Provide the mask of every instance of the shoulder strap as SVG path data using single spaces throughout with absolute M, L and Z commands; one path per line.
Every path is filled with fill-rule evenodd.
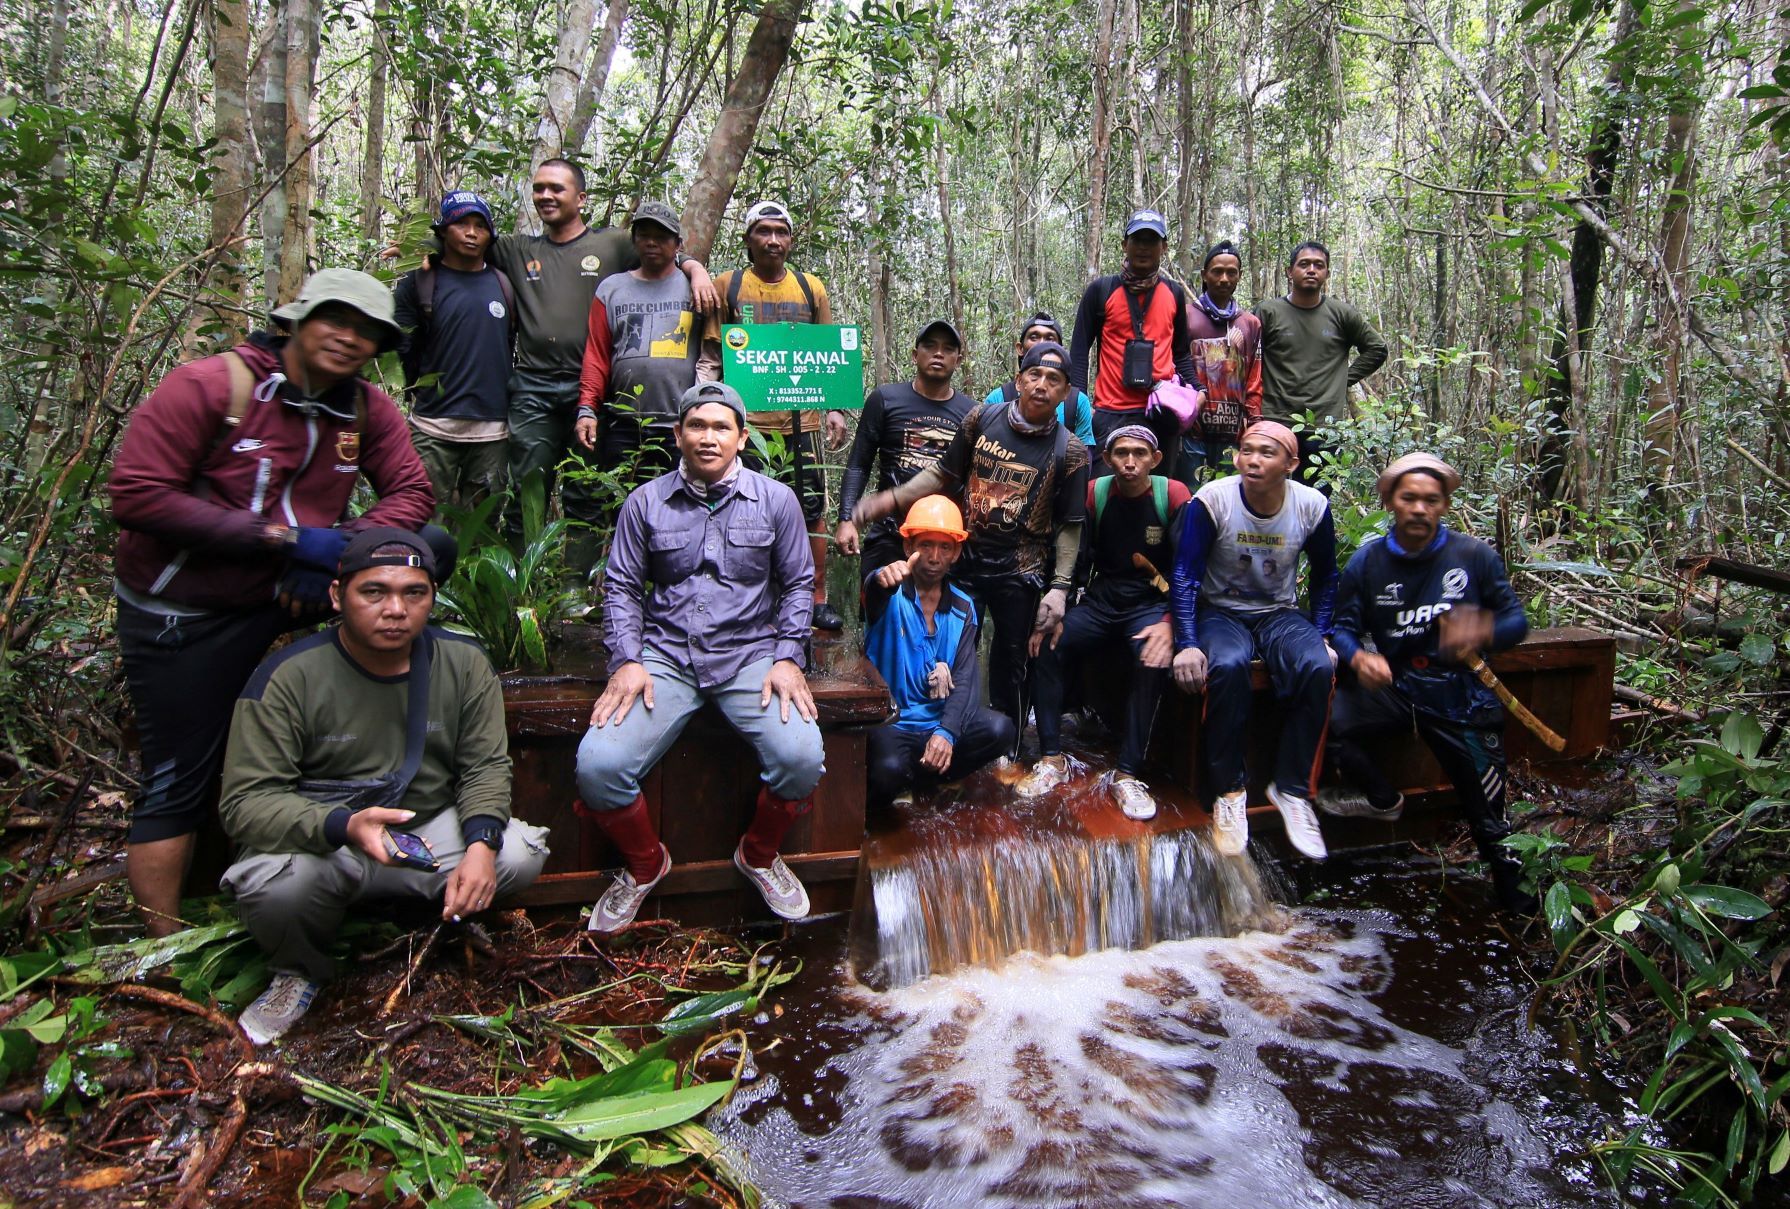
M 1154 507 L 1159 519 L 1166 528 L 1169 518 L 1169 480 L 1164 476 L 1152 475 L 1151 479 Z
M 513 337 L 517 327 L 518 319 L 513 285 L 507 275 L 503 270 L 492 265 L 492 270 L 496 276 L 505 305 L 509 321 L 510 330 Z
M 1001 385 L 999 389 L 1001 401 L 1011 403 L 1017 398 L 1016 380 L 1010 379 Z
M 799 270 L 792 269 L 810 311 L 813 321 L 818 322 L 815 293 L 806 274 Z
M 247 412 L 255 380 L 253 372 L 239 353 L 232 349 L 220 354 L 225 364 L 229 387 L 228 405 L 224 421 L 226 431 L 239 426 Z
M 729 323 L 737 323 L 739 319 L 739 298 L 744 274 L 744 270 L 734 270 L 730 275 L 727 291 L 725 321 Z
M 1056 426 L 1054 455 L 1058 473 L 1064 473 L 1066 469 L 1067 444 L 1070 434 L 1067 425 L 1058 422 Z
M 404 762 L 396 772 L 390 804 L 395 807 L 400 804 L 410 784 L 420 769 L 426 738 L 431 675 L 431 656 L 434 639 L 426 630 L 413 642 L 408 683 L 408 697 Z
M 416 271 L 416 292 L 418 308 L 425 322 L 432 324 L 433 312 L 433 298 L 435 282 L 435 272 L 432 264 L 425 260 L 424 265 Z
M 1135 337 L 1138 341 L 1146 339 L 1144 329 L 1144 319 L 1148 304 L 1141 300 L 1135 292 L 1128 289 L 1122 289 L 1129 310 Z M 1150 290 L 1150 300 L 1153 301 L 1156 286 Z M 1162 283 L 1158 281 L 1155 285 L 1159 287 Z
M 1109 498 L 1112 476 L 1108 475 L 1095 479 L 1094 484 L 1094 531 L 1098 532 L 1101 520 Z

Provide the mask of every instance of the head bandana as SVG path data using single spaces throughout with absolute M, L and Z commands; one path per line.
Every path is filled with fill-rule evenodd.
M 1299 455 L 1298 439 L 1291 429 L 1280 423 L 1270 420 L 1258 420 L 1247 428 L 1242 435 L 1243 438 L 1254 437 L 1266 437 L 1281 445 L 1292 459 L 1297 460 Z

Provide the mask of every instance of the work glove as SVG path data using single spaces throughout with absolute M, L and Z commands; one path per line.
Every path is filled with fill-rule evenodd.
M 1066 591 L 1061 588 L 1054 588 L 1044 594 L 1039 603 L 1034 625 L 1034 632 L 1046 632 L 1054 629 L 1063 621 L 1066 611 Z
M 351 536 L 342 530 L 328 527 L 301 527 L 296 530 L 296 537 L 291 547 L 288 565 L 278 584 L 277 595 L 308 608 L 324 608 L 329 606 L 329 585 L 335 579 L 342 552 Z

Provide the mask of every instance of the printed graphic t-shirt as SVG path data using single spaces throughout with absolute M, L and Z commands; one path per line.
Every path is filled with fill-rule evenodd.
M 877 387 L 867 394 L 842 481 L 840 520 L 848 519 L 868 484 L 873 465 L 878 467 L 875 490 L 886 490 L 906 482 L 938 460 L 945 453 L 965 417 L 976 405 L 969 396 L 958 390 L 946 401 L 932 400 L 918 393 L 910 383 L 893 383 Z
M 1052 545 L 1057 524 L 1081 522 L 1085 517 L 1089 457 L 1080 440 L 1054 423 L 1048 431 L 1036 434 L 1022 432 L 1011 424 L 1008 405 L 980 404 L 969 412 L 938 465 L 959 484 L 966 524 L 971 535 L 958 565 L 958 578 L 1016 575 L 1041 587 L 1051 573 Z M 1064 451 L 1060 462 L 1056 453 L 1061 441 Z
M 680 397 L 694 383 L 697 348 L 691 289 L 684 273 L 674 270 L 661 279 L 643 281 L 632 272 L 614 275 L 603 282 L 591 307 L 579 402 L 580 407 L 619 409 L 623 404 L 642 422 L 666 423 L 675 420 Z

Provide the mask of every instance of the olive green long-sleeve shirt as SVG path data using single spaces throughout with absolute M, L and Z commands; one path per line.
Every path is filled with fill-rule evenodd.
M 342 842 L 326 828 L 334 807 L 299 794 L 300 779 L 374 779 L 396 770 L 404 760 L 409 676 L 376 677 L 350 659 L 333 627 L 291 645 L 262 662 L 235 705 L 224 769 L 220 816 L 230 838 L 247 851 L 329 853 Z M 500 684 L 481 646 L 467 637 L 431 626 L 424 632 L 432 650 L 427 732 L 421 766 L 400 804 L 424 819 L 453 808 L 463 824 L 481 816 L 503 826 L 510 817 L 511 771 Z
M 1380 368 L 1388 357 L 1388 346 L 1357 308 L 1326 295 L 1315 308 L 1298 307 L 1287 297 L 1268 299 L 1256 305 L 1255 314 L 1261 319 L 1262 417 L 1290 424 L 1299 413 L 1311 410 L 1322 420 L 1349 416 L 1348 390 Z

